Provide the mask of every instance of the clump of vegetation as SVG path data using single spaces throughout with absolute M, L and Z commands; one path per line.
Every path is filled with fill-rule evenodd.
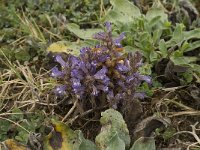
M 109 149 L 152 150 L 162 148 L 198 149 L 200 145 L 198 120 L 199 116 L 200 82 L 200 55 L 199 51 L 200 45 L 199 13 L 197 8 L 193 7 L 199 5 L 198 1 L 176 0 L 134 1 L 126 0 L 103 0 L 94 2 L 90 0 L 60 1 L 3 1 L 0 5 L 1 18 L 0 27 L 0 116 L 0 140 L 2 148 L 12 150 L 16 146 L 22 149 L 83 149 Z M 105 22 L 105 27 L 101 26 Z
M 54 90 L 57 95 L 61 95 L 68 99 L 75 101 L 79 100 L 84 107 L 85 104 L 88 110 L 89 102 L 94 107 L 107 105 L 102 102 L 106 101 L 109 102 L 110 107 L 117 108 L 118 104 L 124 105 L 138 98 L 144 98 L 145 94 L 137 90 L 142 81 L 144 81 L 151 85 L 151 78 L 148 76 L 142 75 L 138 72 L 138 68 L 142 65 L 142 56 L 138 51 L 134 54 L 130 53 L 122 54 L 123 48 L 120 42 L 124 38 L 125 34 L 124 32 L 117 37 L 113 39 L 112 34 L 111 24 L 108 22 L 105 23 L 106 31 L 97 33 L 93 36 L 95 40 L 96 39 L 102 41 L 93 48 L 87 47 L 82 48 L 78 57 L 68 54 L 65 62 L 61 56 L 62 55 L 55 55 L 55 60 L 59 65 L 59 69 L 57 65 L 51 69 L 51 76 L 57 78 L 58 85 Z

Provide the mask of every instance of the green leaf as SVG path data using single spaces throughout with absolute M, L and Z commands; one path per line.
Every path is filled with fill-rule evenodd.
M 155 143 L 155 142 L 154 138 L 148 137 L 150 138 L 146 138 L 142 137 L 140 138 L 134 142 L 134 143 L 130 150 L 156 150 Z
M 186 31 L 184 32 L 185 40 L 192 39 L 193 38 L 198 39 L 196 38 L 200 39 L 200 28 L 196 28 L 196 29 L 188 31 Z
M 22 120 L 24 118 L 24 114 L 23 113 L 20 109 L 16 107 L 17 108 L 13 108 L 12 113 L 13 113 L 10 117 L 10 119 L 17 121 Z
M 183 42 L 183 43 L 180 48 L 180 51 L 185 52 L 186 49 L 190 47 L 188 42 L 187 41 Z
M 158 29 L 154 31 L 153 34 L 153 41 L 154 45 L 160 42 L 160 39 L 162 34 L 162 30 Z
M 120 138 L 117 133 L 115 136 L 113 136 L 109 143 L 107 148 L 105 149 L 108 150 L 125 150 L 125 144 L 123 140 L 121 139 Z
M 79 147 L 79 150 L 97 150 L 97 146 L 92 142 L 88 140 L 84 140 L 86 141 L 83 141 Z
M 162 8 L 151 8 L 147 13 L 146 15 L 146 19 L 149 21 L 154 20 L 152 19 L 157 18 L 156 21 L 162 22 L 166 22 L 168 20 L 168 16 L 164 11 Z
M 21 131 L 19 131 L 17 135 L 16 137 L 15 135 L 15 139 L 18 141 L 23 143 L 23 144 L 27 143 L 29 135 L 30 134 L 23 130 Z
M 160 39 L 159 45 L 159 49 L 161 53 L 162 57 L 166 58 L 165 57 L 167 56 L 168 52 L 166 44 L 163 38 L 161 41 Z
M 145 17 L 147 21 L 146 22 L 146 28 L 150 31 L 148 32 L 152 32 L 153 31 L 153 27 L 162 33 L 162 30 L 159 28 L 163 28 L 164 23 L 168 21 L 168 16 L 165 12 L 164 9 L 165 11 L 165 9 L 159 0 L 155 0 L 152 6 L 147 12 Z
M 94 34 L 102 31 L 102 29 L 94 28 L 96 29 L 80 29 L 80 27 L 76 24 L 72 23 L 68 23 L 67 25 L 67 29 L 71 32 L 73 33 L 78 37 L 82 39 L 92 39 L 92 38 Z
M 185 38 L 183 33 L 184 25 L 183 24 L 179 24 L 176 26 L 171 39 L 170 40 L 166 42 L 167 47 L 173 47 L 175 45 L 181 45 L 182 41 L 183 43 L 184 38 Z
M 113 9 L 109 10 L 103 19 L 103 21 L 108 21 L 112 22 L 116 24 L 119 22 L 124 23 L 124 24 L 130 22 L 131 22 L 136 18 L 141 16 L 141 14 L 139 8 L 134 5 L 134 4 L 127 0 L 110 0 L 110 2 L 113 7 Z
M 75 131 L 75 133 L 79 135 L 79 139 L 81 142 L 81 143 L 78 150 L 97 150 L 97 146 L 91 141 L 84 138 L 83 133 L 79 130 Z
M 162 135 L 165 140 L 167 140 L 173 137 L 173 136 L 176 132 L 176 129 L 172 127 L 167 128 L 164 132 L 163 135 Z
M 182 24 L 178 24 L 175 29 L 173 33 L 173 35 L 172 40 L 177 43 L 179 43 L 183 41 L 185 37 L 184 38 L 183 30 L 185 26 Z
M 195 49 L 200 47 L 200 41 L 196 41 L 191 43 L 190 43 L 188 48 L 185 49 L 185 52 L 191 51 Z
M 100 120 L 102 127 L 101 131 L 95 140 L 100 149 L 104 150 L 115 145 L 114 143 L 117 141 L 121 143 L 123 148 L 123 144 L 122 143 L 124 143 L 125 147 L 129 147 L 130 143 L 130 139 L 129 132 L 127 128 L 127 126 L 121 114 L 117 111 L 113 109 L 109 109 L 104 112 L 101 113 L 102 116 Z
M 196 64 L 189 64 L 189 65 L 193 70 L 193 71 L 198 73 L 199 75 L 200 73 L 200 65 Z
M 28 49 L 19 49 L 15 51 L 15 58 L 20 61 L 29 61 L 31 57 L 27 50 Z
M 6 120 L 0 120 L 1 127 L 0 130 L 1 133 L 8 133 L 6 132 L 10 129 L 11 125 L 11 122 L 10 122 Z
M 139 50 L 131 46 L 125 46 L 124 48 L 124 52 L 127 53 L 131 52 L 132 53 L 136 52 L 137 51 Z
M 157 58 L 159 58 L 157 53 L 155 51 L 151 51 L 150 53 L 149 60 L 150 58 L 150 62 L 154 62 L 155 61 L 159 59 Z
M 139 72 L 144 75 L 151 75 L 152 73 L 152 64 L 146 63 L 145 63 L 139 68 Z
M 183 65 L 187 66 L 192 62 L 194 62 L 198 59 L 195 57 L 183 57 L 185 56 L 181 57 L 172 56 L 172 57 L 169 58 L 174 62 L 175 65 Z
M 184 25 L 182 24 L 178 24 L 176 27 L 172 37 L 169 41 L 166 42 L 167 46 L 167 47 L 171 47 L 175 45 L 179 45 L 179 46 L 183 43 L 181 42 L 188 41 L 190 39 L 200 39 L 200 28 L 195 29 L 193 30 L 187 31 L 183 31 L 184 27 Z

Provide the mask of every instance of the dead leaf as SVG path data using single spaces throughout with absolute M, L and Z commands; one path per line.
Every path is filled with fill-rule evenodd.
M 165 126 L 163 127 L 167 127 L 171 122 L 169 118 L 157 117 L 159 116 L 154 115 L 152 116 L 147 118 L 143 120 L 139 123 L 137 125 L 135 128 L 134 133 L 134 139 L 137 139 L 141 137 L 151 137 L 152 132 L 156 131 L 154 130 L 156 129 Z
M 141 106 L 141 101 L 137 100 L 139 99 L 135 99 L 132 101 L 128 101 L 127 104 L 123 104 L 121 108 L 121 111 L 124 117 L 124 119 L 127 124 L 128 128 L 130 132 L 130 134 L 133 133 L 134 128 L 135 126 L 138 122 L 139 121 L 140 121 L 141 116 L 143 112 L 142 105 Z

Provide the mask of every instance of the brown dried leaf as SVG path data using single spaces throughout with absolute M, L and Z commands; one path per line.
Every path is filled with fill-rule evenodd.
M 154 130 L 161 127 L 163 127 L 161 126 L 167 127 L 171 122 L 169 118 L 165 118 L 159 117 L 155 115 L 152 116 L 147 118 L 146 118 L 139 123 L 137 125 L 134 131 L 134 139 L 137 139 L 141 137 L 151 137 L 152 132 L 156 131 Z

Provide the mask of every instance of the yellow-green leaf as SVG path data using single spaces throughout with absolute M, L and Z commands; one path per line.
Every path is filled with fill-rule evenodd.
M 19 143 L 12 139 L 7 139 L 7 140 L 3 142 L 3 145 L 4 149 L 11 150 L 30 150 L 30 148 L 20 143 Z
M 71 54 L 77 56 L 79 55 L 80 50 L 82 47 L 86 47 L 90 46 L 89 42 L 88 44 L 82 41 L 77 42 L 61 41 L 57 41 L 59 42 L 52 43 L 47 49 L 48 52 L 54 52 L 52 53 L 63 52 L 69 54 Z
M 53 129 L 50 134 L 45 137 L 44 142 L 43 150 L 87 150 L 87 148 L 91 150 L 96 150 L 96 148 L 95 144 L 90 141 L 85 139 L 82 134 L 81 131 L 74 131 L 67 125 L 63 123 L 58 121 L 52 120 L 52 123 Z

